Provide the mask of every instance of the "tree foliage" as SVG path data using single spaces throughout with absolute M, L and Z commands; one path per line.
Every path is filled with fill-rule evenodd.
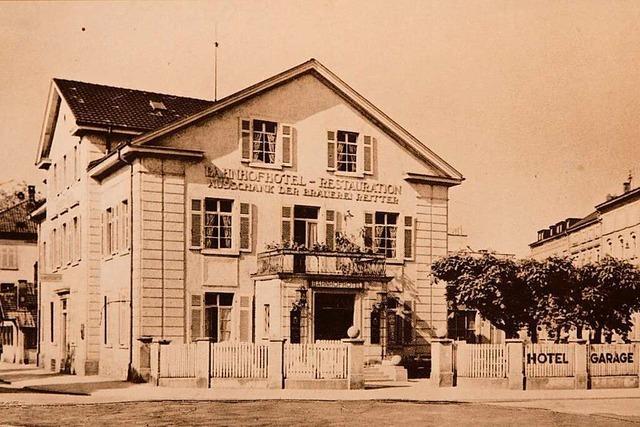
M 500 259 L 490 254 L 479 257 L 464 255 L 455 255 L 435 261 L 431 269 L 436 278 L 447 282 L 447 297 L 454 310 L 462 306 L 479 312 L 481 316 L 506 333 L 508 337 L 515 336 L 520 329 L 527 328 L 532 340 L 536 341 L 538 327 L 556 331 L 567 330 L 571 327 L 618 333 L 624 336 L 630 331 L 632 324 L 631 318 L 633 313 L 640 310 L 640 271 L 628 262 L 606 257 L 597 263 L 577 267 L 567 258 L 551 257 L 541 261 L 529 259 L 522 260 Z

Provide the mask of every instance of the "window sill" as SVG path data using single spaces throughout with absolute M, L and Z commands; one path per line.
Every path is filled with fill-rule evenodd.
M 253 168 L 260 168 L 278 170 L 282 170 L 282 165 L 276 164 L 266 163 L 251 161 L 247 164 Z
M 236 257 L 240 255 L 240 254 L 239 250 L 231 249 L 200 249 L 200 253 L 203 255 L 213 256 L 211 255 L 220 256 L 231 256 Z
M 406 260 L 390 259 L 386 259 L 385 262 L 388 265 L 403 265 L 405 261 Z
M 360 172 L 344 172 L 336 170 L 334 172 L 335 177 L 336 176 L 346 177 L 357 178 L 364 178 L 364 174 Z

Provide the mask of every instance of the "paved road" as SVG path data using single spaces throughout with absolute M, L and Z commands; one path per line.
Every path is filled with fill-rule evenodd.
M 30 406 L 0 405 L 1 424 L 12 425 L 72 426 L 79 425 L 103 426 L 122 425 L 152 425 L 156 426 L 175 425 L 277 425 L 341 426 L 346 425 L 368 426 L 381 425 L 414 426 L 510 425 L 563 426 L 583 425 L 596 426 L 619 426 L 640 423 L 640 418 L 630 418 L 618 416 L 586 415 L 561 413 L 540 409 L 527 409 L 469 403 L 452 404 L 363 401 L 335 402 L 288 401 L 230 402 L 191 402 L 140 402 L 52 406 L 46 405 Z

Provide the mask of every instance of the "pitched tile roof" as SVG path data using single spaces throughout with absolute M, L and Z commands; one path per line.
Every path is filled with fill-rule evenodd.
M 25 237 L 29 237 L 36 238 L 37 234 L 37 223 L 29 217 L 29 213 L 42 202 L 33 203 L 27 199 L 15 205 L 4 210 L 0 211 L 0 235 L 19 235 Z
M 110 126 L 138 131 L 147 131 L 156 129 L 166 125 L 176 120 L 190 116 L 213 105 L 212 101 L 177 96 L 103 85 L 55 78 L 54 81 L 73 113 L 79 125 Z
M 36 327 L 35 319 L 37 315 L 37 296 L 33 289 L 29 289 L 29 286 L 22 287 L 18 284 L 10 290 L 0 292 L 0 320 L 4 319 L 15 320 L 18 322 L 18 326 L 23 327 Z M 16 292 L 18 287 L 21 287 L 20 292 L 20 305 L 18 308 Z

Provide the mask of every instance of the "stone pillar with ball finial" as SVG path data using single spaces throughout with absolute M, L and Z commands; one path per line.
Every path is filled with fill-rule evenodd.
M 349 389 L 364 389 L 364 340 L 358 338 L 360 334 L 360 330 L 355 326 L 351 326 L 347 332 L 348 338 L 341 340 L 347 347 L 348 354 L 347 387 Z

